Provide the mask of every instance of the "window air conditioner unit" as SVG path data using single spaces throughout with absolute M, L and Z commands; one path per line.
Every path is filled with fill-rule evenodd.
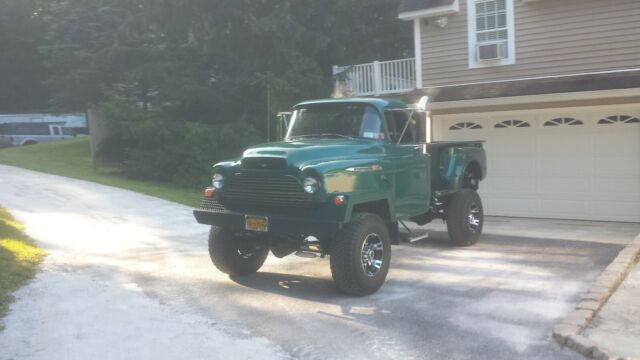
M 505 59 L 508 57 L 507 48 L 507 41 L 500 41 L 502 42 L 485 43 L 477 44 L 476 48 L 477 58 L 478 61 L 492 61 Z

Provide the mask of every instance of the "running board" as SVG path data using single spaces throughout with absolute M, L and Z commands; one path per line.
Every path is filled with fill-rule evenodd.
M 411 243 L 415 243 L 414 242 L 429 238 L 429 233 L 425 233 L 424 235 L 418 235 L 414 234 L 406 224 L 401 220 L 399 220 L 399 222 L 407 231 L 409 235 L 409 237 L 408 242 Z
M 412 238 L 409 239 L 409 243 L 412 243 L 429 238 L 429 233 L 426 233 L 426 234 Z

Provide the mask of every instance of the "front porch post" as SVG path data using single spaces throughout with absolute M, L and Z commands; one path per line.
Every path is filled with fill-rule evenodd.
M 379 61 L 375 61 L 373 62 L 374 78 L 374 94 L 375 96 L 379 96 L 381 94 L 382 90 L 382 77 L 381 73 L 380 62 Z
M 414 50 L 415 66 L 416 88 L 422 88 L 422 61 L 421 26 L 422 18 L 415 18 L 414 21 Z

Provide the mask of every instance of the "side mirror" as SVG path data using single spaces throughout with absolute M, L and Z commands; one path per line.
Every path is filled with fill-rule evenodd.
M 416 105 L 417 110 L 422 111 L 426 111 L 427 106 L 429 99 L 429 97 L 427 96 L 422 96 Z

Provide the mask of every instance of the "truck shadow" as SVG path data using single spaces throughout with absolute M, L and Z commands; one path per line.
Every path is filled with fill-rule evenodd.
M 458 247 L 450 244 L 447 231 L 429 231 L 429 238 L 410 243 L 403 242 L 393 248 L 392 264 L 387 282 L 377 294 L 360 298 L 343 294 L 338 291 L 331 278 L 326 260 L 321 264 L 306 264 L 302 267 L 278 266 L 270 272 L 266 271 L 247 276 L 229 276 L 232 281 L 243 287 L 283 296 L 319 302 L 341 304 L 351 299 L 361 299 L 391 295 L 400 289 L 410 288 L 415 292 L 437 289 L 441 291 L 461 288 L 465 290 L 472 288 L 507 291 L 515 293 L 528 293 L 532 290 L 518 282 L 527 283 L 531 286 L 583 277 L 586 273 L 591 274 L 594 268 L 604 266 L 620 249 L 619 245 L 547 239 L 492 235 L 485 236 L 473 247 Z M 294 274 L 304 268 L 305 275 Z
M 262 271 L 248 276 L 238 276 L 230 275 L 229 278 L 238 285 L 257 290 L 307 300 L 327 302 L 327 300 L 336 299 L 355 299 L 360 297 L 347 295 L 339 292 L 331 278 L 324 277 L 299 275 L 287 273 L 269 272 Z M 437 232 L 429 231 L 429 238 L 412 243 L 408 243 L 409 233 L 401 233 L 401 245 L 392 247 L 413 246 L 428 249 L 429 248 L 436 250 L 456 248 L 449 243 L 447 232 Z
M 345 298 L 349 297 L 338 292 L 331 279 L 300 275 L 283 273 L 267 272 L 260 272 L 247 276 L 229 276 L 229 278 L 237 284 L 256 290 L 307 300 L 325 302 L 334 298 Z
M 230 275 L 229 279 L 239 285 L 255 290 L 301 299 L 319 302 L 330 303 L 343 302 L 349 299 L 359 299 L 368 298 L 343 294 L 337 289 L 332 279 L 323 274 L 314 274 L 309 276 L 280 272 L 261 271 L 247 276 L 238 276 Z M 458 248 L 450 244 L 447 232 L 435 231 L 429 231 L 429 237 L 412 243 L 408 243 L 409 234 L 401 233 L 401 244 L 391 247 L 397 251 L 406 251 L 407 246 L 429 251 L 453 250 Z M 393 285 L 402 285 L 403 281 L 394 278 Z M 391 270 L 398 265 L 398 259 L 396 258 Z

